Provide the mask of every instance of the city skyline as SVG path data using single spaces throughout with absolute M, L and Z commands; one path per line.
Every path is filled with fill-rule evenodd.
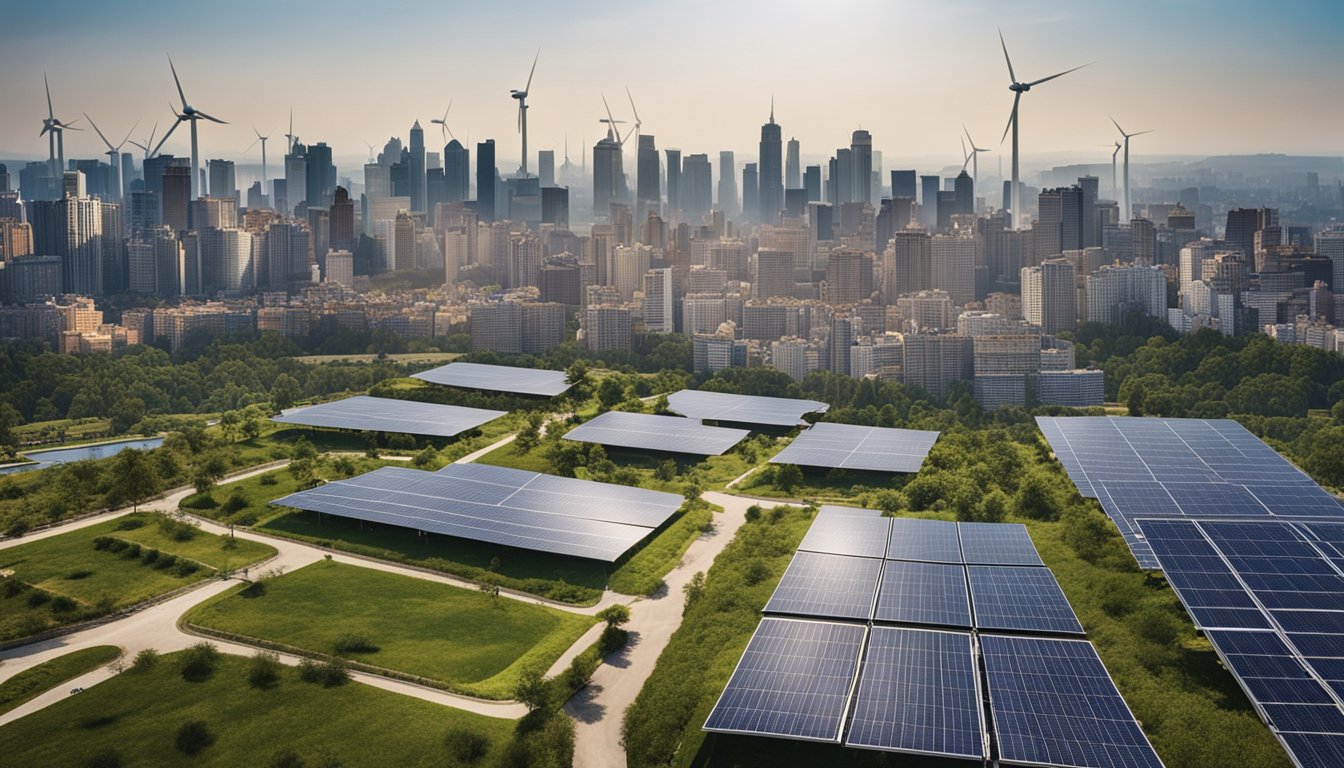
M 957 158 L 962 124 L 989 143 L 989 170 L 1009 146 L 991 139 L 1003 131 L 1012 103 L 995 28 L 1001 28 L 1020 70 L 1036 72 L 1095 62 L 1034 98 L 1023 113 L 1023 160 L 1068 154 L 1105 162 L 1113 116 L 1126 126 L 1157 129 L 1135 158 L 1260 153 L 1337 154 L 1332 126 L 1344 116 L 1344 108 L 1325 97 L 1342 56 L 1330 48 L 1330 21 L 1344 14 L 1327 3 L 1299 0 L 1277 6 L 1282 26 L 1237 25 L 1230 20 L 1242 4 L 1138 4 L 1119 14 L 1043 0 L 1022 5 L 1011 14 L 984 3 L 959 3 L 953 8 L 891 8 L 862 1 L 829 7 L 823 16 L 794 3 L 715 8 L 714 24 L 729 34 L 698 42 L 663 11 L 651 9 L 553 9 L 520 3 L 503 13 L 463 7 L 437 17 L 424 5 L 370 19 L 348 4 L 336 3 L 322 16 L 241 6 L 211 24 L 232 46 L 192 46 L 185 36 L 202 20 L 195 9 L 149 20 L 81 2 L 81 24 L 62 23 L 33 8 L 12 8 L 0 45 L 6 52 L 9 108 L 0 117 L 0 154 L 13 160 L 45 157 L 46 141 L 36 136 L 46 107 L 41 75 L 48 73 L 57 114 L 69 120 L 86 112 L 113 134 L 140 120 L 137 136 L 172 119 L 165 105 L 176 95 L 166 53 L 197 98 L 228 124 L 202 137 L 202 157 L 244 158 L 255 128 L 269 135 L 283 130 L 292 105 L 296 132 L 306 141 L 326 141 L 343 160 L 440 115 L 451 100 L 450 127 L 460 140 L 495 138 L 505 174 L 518 159 L 517 111 L 508 91 L 526 79 L 531 58 L 542 49 L 528 114 L 532 148 L 563 153 L 566 136 L 575 163 L 601 137 L 602 97 L 630 88 L 638 100 L 644 133 L 656 136 L 659 146 L 710 153 L 729 148 L 748 158 L 773 102 L 784 140 L 799 139 L 804 159 L 826 156 L 862 127 L 889 164 L 898 158 Z M 422 47 L 395 34 L 420 17 L 442 21 L 447 47 Z M 1290 130 L 1279 111 L 1234 109 L 1246 94 L 1264 93 L 1293 108 Z M 68 134 L 67 156 L 95 156 L 105 150 L 92 130 Z M 179 131 L 164 146 L 164 153 L 188 154 L 188 137 Z M 616 118 L 634 120 L 626 105 L 615 99 Z M 774 72 L 759 65 L 777 51 Z M 693 19 L 699 6 L 691 4 L 680 15 Z M 642 60 L 661 65 L 622 66 Z

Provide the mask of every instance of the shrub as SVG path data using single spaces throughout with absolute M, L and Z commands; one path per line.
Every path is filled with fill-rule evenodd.
M 751 561 L 747 566 L 744 573 L 744 580 L 748 586 L 753 586 L 759 583 L 770 575 L 770 570 L 765 564 L 759 561 Z
M 449 757 L 457 764 L 471 765 L 480 761 L 486 754 L 489 748 L 489 740 L 483 735 L 464 727 L 456 726 L 449 729 L 444 738 L 444 744 Z
M 178 565 L 178 560 L 176 556 L 171 554 L 164 554 L 160 553 L 153 564 L 154 568 L 160 570 L 167 570 Z
M 199 720 L 194 720 L 183 724 L 176 732 L 175 741 L 176 748 L 181 752 L 190 756 L 196 755 L 215 742 L 215 736 L 210 730 L 206 722 Z
M 15 597 L 29 589 L 29 584 L 11 577 L 4 580 L 2 593 L 5 598 L 10 598 Z
M 306 764 L 298 753 L 292 749 L 286 748 L 275 753 L 272 757 L 268 764 L 269 768 L 306 768 Z
M 353 633 L 349 633 L 339 637 L 334 643 L 334 650 L 338 653 L 375 653 L 381 650 L 379 646 L 366 636 Z
M 320 684 L 324 687 L 335 687 L 346 683 L 349 679 L 349 672 L 346 663 L 338 658 L 332 658 L 321 662 L 306 658 L 299 664 L 299 677 L 305 682 Z
M 597 613 L 596 618 L 605 622 L 608 627 L 618 627 L 628 622 L 630 618 L 630 610 L 628 606 L 619 603 L 610 606 Z
M 174 541 L 181 542 L 189 541 L 197 535 L 197 529 L 187 521 L 173 518 L 167 515 L 159 515 L 158 528 L 162 534 Z
M 762 513 L 762 509 L 759 504 L 753 504 L 745 511 L 745 518 L 746 522 L 755 522 L 759 520 Z
M 217 665 L 220 655 L 219 651 L 213 644 L 206 642 L 201 642 L 187 648 L 180 657 L 181 673 L 184 679 L 194 682 L 199 682 L 209 678 L 213 673 Z
M 227 498 L 221 508 L 224 513 L 229 514 L 233 514 L 242 510 L 248 506 L 248 499 L 240 489 L 234 489 Z
M 80 569 L 70 573 L 66 576 L 66 580 L 81 580 L 93 575 L 93 571 L 85 569 Z
M 278 484 L 278 479 L 275 474 L 271 473 L 261 475 L 258 481 L 261 486 L 272 486 Z
M 258 651 L 250 660 L 248 668 L 248 682 L 251 687 L 265 690 L 274 687 L 279 681 L 281 664 L 277 655 L 267 651 Z
M 143 551 L 142 559 L 145 564 L 154 564 L 159 559 L 160 553 L 157 549 L 150 548 Z
M 115 530 L 135 530 L 144 527 L 145 521 L 142 517 L 134 516 L 128 516 L 121 519 L 115 527 Z
M 628 640 L 628 632 L 616 626 L 608 625 L 603 631 L 599 640 L 599 647 L 600 651 L 603 656 L 610 654 L 624 647 Z
M 63 595 L 59 595 L 52 599 L 50 607 L 54 613 L 70 613 L 78 609 L 78 603 L 71 598 Z
M 160 659 L 158 652 L 152 648 L 146 648 L 137 653 L 132 662 L 130 669 L 136 672 L 143 672 L 148 671 L 156 667 Z
M 36 608 L 45 604 L 51 599 L 51 595 L 44 591 L 39 589 L 32 589 L 27 598 L 27 603 L 29 607 Z
M 544 680 L 541 672 L 535 669 L 526 669 L 520 675 L 514 691 L 514 698 L 519 702 L 525 705 L 530 713 L 545 706 L 549 698 L 549 690 Z
M 186 577 L 195 573 L 199 570 L 199 566 L 193 562 L 185 560 L 179 560 L 174 569 L 174 573 L 181 577 Z
M 94 537 L 93 542 L 92 541 L 95 550 L 103 551 L 109 549 L 109 548 L 115 540 L 111 537 L 105 536 Z
M 321 681 L 321 665 L 316 660 L 309 658 L 303 658 L 298 667 L 298 673 L 301 680 L 310 683 L 317 683 Z
M 121 555 L 126 559 L 138 559 L 142 553 L 142 548 L 140 544 L 136 543 L 128 543 Z

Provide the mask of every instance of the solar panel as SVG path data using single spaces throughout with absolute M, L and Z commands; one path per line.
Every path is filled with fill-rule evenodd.
M 866 631 L 863 625 L 784 619 L 769 617 L 762 619 L 719 700 L 702 728 L 707 731 L 838 743 Z
M 800 551 L 794 556 L 764 610 L 766 613 L 787 614 L 824 618 L 869 620 L 872 615 L 882 560 Z
M 1271 625 L 1231 570 L 1194 521 L 1182 520 L 1140 520 L 1139 525 L 1146 535 L 1167 578 L 1193 619 L 1196 626 L 1206 630 L 1216 628 L 1239 629 L 1268 629 Z
M 1024 525 L 1020 524 L 988 523 L 964 523 L 958 523 L 959 534 L 964 562 L 968 564 L 999 565 L 1044 565 Z
M 692 419 L 749 424 L 790 427 L 799 425 L 804 415 L 814 413 L 824 413 L 830 406 L 820 401 L 723 393 L 697 390 L 681 390 L 668 396 L 669 409 L 673 412 Z
M 681 507 L 683 499 L 677 495 L 647 489 L 537 473 L 518 469 L 474 463 L 453 463 L 436 472 L 437 476 L 456 479 L 456 483 L 441 490 L 462 498 L 473 489 L 489 489 L 494 486 L 507 495 L 498 503 L 514 508 L 561 515 L 657 528 Z
M 879 518 L 883 516 L 880 510 L 832 505 L 822 505 L 818 510 L 817 517 L 846 516 Z
M 827 423 L 816 424 L 804 431 L 770 461 L 774 463 L 816 467 L 874 471 L 914 473 L 918 471 L 939 433 L 933 432 Z
M 1047 568 L 1012 566 L 971 566 L 967 568 L 975 617 L 975 627 L 982 629 L 1077 634 L 1084 634 L 1081 625 L 1052 573 Z
M 288 409 L 271 419 L 275 422 L 307 426 L 445 437 L 451 437 L 503 416 L 507 412 L 360 395 L 323 404 Z
M 873 558 L 884 557 L 890 524 L 890 518 L 833 515 L 818 516 L 813 522 L 802 542 L 798 546 L 799 550 Z
M 957 524 L 949 521 L 931 520 L 908 518 L 892 518 L 890 537 L 887 547 L 886 558 L 891 559 L 952 563 L 963 563 Z
M 566 372 L 540 369 L 461 362 L 456 362 L 411 375 L 415 378 L 437 384 L 462 388 L 540 396 L 556 396 L 570 388 Z
M 721 455 L 749 435 L 749 431 L 702 425 L 694 420 L 678 417 L 609 411 L 573 429 L 565 435 L 564 439 L 633 449 L 705 455 Z
M 549 497 L 534 505 L 531 500 L 518 500 L 516 487 L 468 480 L 458 477 L 397 467 L 384 467 L 354 478 L 333 482 L 275 500 L 272 504 L 514 547 L 610 561 L 614 561 L 654 530 L 650 526 L 581 517 L 559 512 Z M 618 507 L 602 496 L 607 486 L 596 484 L 585 491 L 595 507 L 605 502 L 608 509 Z M 664 493 L 667 519 L 681 504 L 680 497 Z M 646 503 L 641 519 L 648 514 Z
M 884 564 L 874 617 L 877 621 L 970 628 L 972 624 L 965 569 L 961 564 L 915 562 L 889 560 Z
M 983 635 L 979 636 L 988 687 L 992 720 L 1001 762 L 1026 765 L 1133 768 L 1156 768 L 1163 765 L 1120 695 L 1090 641 Z
M 1281 734 L 1280 738 L 1298 765 L 1323 768 L 1344 765 L 1344 736 L 1336 734 L 1310 733 Z
M 984 758 L 984 726 L 979 685 L 970 634 L 880 626 L 872 628 L 859 676 L 854 708 L 845 742 L 847 746 L 909 753 L 980 759 Z

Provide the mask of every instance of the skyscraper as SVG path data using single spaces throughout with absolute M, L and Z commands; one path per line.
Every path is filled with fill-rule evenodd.
M 712 168 L 707 154 L 690 154 L 685 159 L 682 171 L 683 177 L 679 194 L 679 205 L 689 220 L 695 221 L 709 213 L 713 206 L 712 201 L 713 188 L 712 181 Z M 669 175 L 669 188 L 672 181 Z
M 853 131 L 850 150 L 852 167 L 852 190 L 849 200 L 872 204 L 872 184 L 871 180 L 873 165 L 873 155 L 871 134 L 867 131 L 861 129 Z
M 231 197 L 238 201 L 238 192 L 235 179 L 235 165 L 233 161 L 217 159 L 210 159 L 207 163 L 209 195 L 213 197 Z
M 800 143 L 796 138 L 792 138 L 787 142 L 785 168 L 785 189 L 792 189 L 802 188 L 802 179 L 800 167 Z
M 938 222 L 937 199 L 941 184 L 941 178 L 936 175 L 924 175 L 920 177 L 921 189 L 921 206 L 919 220 L 920 226 L 929 229 L 935 228 Z
M 490 222 L 495 220 L 496 210 L 495 179 L 497 174 L 495 164 L 495 144 L 493 139 L 488 139 L 477 144 L 477 165 L 476 172 L 477 200 L 476 209 L 479 221 Z
M 954 180 L 954 189 L 956 204 L 955 213 L 965 215 L 973 215 L 975 211 L 975 198 L 974 183 L 970 175 L 963 169 Z
M 409 156 L 410 161 L 409 165 L 410 185 L 409 195 L 411 199 L 412 211 L 426 213 L 427 184 L 425 158 L 424 132 L 417 120 L 410 129 Z M 319 204 L 310 199 L 309 204 L 315 206 Z
M 759 147 L 759 181 L 758 212 L 760 220 L 767 223 L 774 223 L 783 207 L 782 135 L 780 126 L 775 122 L 772 103 L 771 114 L 768 122 L 762 126 Z
M 460 202 L 470 199 L 470 151 L 463 146 L 458 140 L 452 139 L 444 148 L 443 157 L 445 184 L 445 202 Z
M 281 212 L 285 215 L 292 215 L 299 204 L 304 202 L 308 188 L 307 183 L 307 167 L 306 146 L 296 141 L 284 158 L 286 199 L 286 210 Z M 165 225 L 169 221 L 165 218 Z
M 189 215 L 189 204 L 191 184 L 191 168 L 187 165 L 172 165 L 163 169 L 160 183 L 162 191 L 161 204 L 161 222 L 179 232 L 190 228 Z
M 644 291 L 643 310 L 646 331 L 652 333 L 674 333 L 674 301 L 672 286 L 672 270 L 668 268 L 647 270 L 644 276 L 643 293 Z
M 907 198 L 914 200 L 917 196 L 917 174 L 915 170 L 892 170 L 891 175 L 892 198 Z
M 555 157 L 554 150 L 540 150 L 538 153 L 538 176 L 542 187 L 550 187 L 555 185 Z
M 679 149 L 665 149 L 667 175 L 666 184 L 667 208 L 670 212 L 681 209 L 682 205 L 680 195 L 682 167 L 681 153 Z
M 736 178 L 736 169 L 733 151 L 720 151 L 719 176 L 717 195 L 717 208 L 730 217 L 737 215 L 740 211 L 738 204 L 738 196 Z
M 322 141 L 307 147 L 306 158 L 307 158 L 305 198 L 309 208 L 325 209 L 330 207 L 332 198 L 336 185 L 336 168 L 333 162 L 331 148 Z
M 655 137 L 651 134 L 640 134 L 638 138 L 636 196 L 636 217 L 638 221 L 643 221 L 648 212 L 661 213 L 661 178 L 659 158 L 655 143 Z
M 1043 333 L 1051 334 L 1075 330 L 1077 323 L 1077 293 L 1074 265 L 1069 259 L 1046 259 L 1038 266 L 1023 267 L 1021 271 L 1021 294 L 1024 319 L 1040 328 Z
M 608 134 L 593 146 L 593 219 L 607 220 L 610 216 L 611 204 L 623 201 L 624 176 L 623 165 L 623 150 L 609 127 Z
M 822 180 L 821 167 L 818 165 L 807 166 L 804 173 L 803 180 L 803 187 L 806 192 L 808 202 L 820 202 L 822 198 Z
M 1082 243 L 1083 248 L 1100 246 L 1100 228 L 1097 222 L 1096 207 L 1099 190 L 1099 178 L 1089 175 L 1078 178 L 1078 184 L 1083 194 L 1081 215 Z M 1193 229 L 1193 225 L 1189 228 Z
M 1037 254 L 1046 257 L 1057 255 L 1067 250 L 1077 250 L 1083 248 L 1082 229 L 1084 196 L 1081 187 L 1074 186 L 1043 190 L 1038 197 Z
M 763 219 L 760 195 L 760 177 L 757 163 L 746 163 L 743 169 L 742 200 L 742 211 L 743 217 L 750 221 Z
M 329 216 L 329 248 L 336 250 L 343 250 L 353 252 L 355 245 L 354 216 L 354 206 L 348 191 L 343 187 L 338 186 L 335 190 Z

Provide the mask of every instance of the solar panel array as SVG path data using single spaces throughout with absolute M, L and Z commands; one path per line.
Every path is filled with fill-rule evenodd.
M 1344 506 L 1307 476 L 1234 420 L 1213 420 L 1108 417 L 1037 417 L 1037 424 L 1082 495 L 1096 498 L 1114 521 L 1140 564 L 1148 568 L 1158 567 L 1151 550 L 1133 521 L 1139 517 L 1259 519 L 1344 519 Z
M 890 472 L 917 473 L 938 436 L 938 432 L 861 426 L 823 422 L 816 424 L 800 433 L 792 442 L 770 460 L 773 463 L 828 468 Z
M 688 418 L 613 411 L 609 411 L 567 432 L 564 439 L 624 448 L 703 455 L 722 455 L 750 434 L 748 430 L 706 426 Z
M 749 424 L 790 427 L 800 425 L 805 414 L 824 413 L 830 407 L 820 401 L 735 394 L 683 389 L 668 396 L 668 407 L 673 412 L 692 419 Z
M 713 732 L 826 741 L 857 748 L 980 760 L 995 754 L 987 724 L 979 665 L 983 657 L 999 761 L 1062 766 L 1158 766 L 1162 765 L 1086 640 L 980 634 L 980 630 L 1081 634 L 1082 629 L 1052 574 L 1043 566 L 1023 526 L 886 518 L 845 507 L 824 507 L 767 604 L 757 632 L 704 727 Z
M 550 370 L 461 362 L 456 362 L 411 375 L 415 378 L 441 385 L 472 389 L 549 397 L 559 395 L 570 388 L 566 372 Z
M 272 418 L 274 422 L 307 426 L 445 437 L 451 437 L 503 416 L 507 412 L 361 395 L 322 404 L 288 409 Z
M 1151 545 L 1159 563 L 1196 624 L 1201 629 L 1298 766 L 1344 766 L 1344 575 L 1339 544 L 1344 534 L 1344 524 L 1273 520 L 1256 521 L 1141 519 L 1137 523 Z
M 275 500 L 272 504 L 519 548 L 613 562 L 669 518 L 683 503 L 678 495 L 475 464 L 453 464 L 436 473 L 387 466 L 353 478 L 332 482 Z

